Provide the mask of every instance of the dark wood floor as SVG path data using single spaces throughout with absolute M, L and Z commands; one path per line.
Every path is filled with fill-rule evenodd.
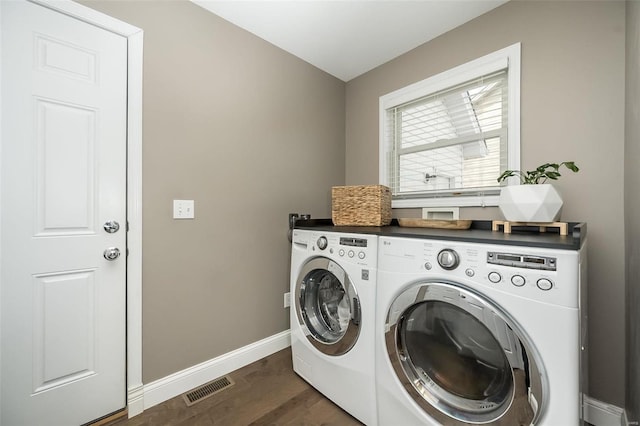
M 228 374 L 236 384 L 189 407 L 180 396 L 153 407 L 130 419 L 122 419 L 108 425 L 110 426 L 166 426 L 257 425 L 333 425 L 348 426 L 361 424 L 313 388 L 293 372 L 291 360 L 291 350 L 288 348 Z

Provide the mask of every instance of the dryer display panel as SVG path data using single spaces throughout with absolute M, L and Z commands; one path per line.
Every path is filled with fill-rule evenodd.
M 360 303 L 355 289 L 345 271 L 336 263 L 326 258 L 316 258 L 306 264 L 302 270 L 296 287 L 297 311 L 299 322 L 305 329 L 309 341 L 320 351 L 329 355 L 340 355 L 349 351 L 357 340 L 359 334 L 360 312 Z

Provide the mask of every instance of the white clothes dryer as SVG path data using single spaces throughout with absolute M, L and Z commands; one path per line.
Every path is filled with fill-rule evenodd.
M 584 283 L 586 244 L 576 250 L 381 236 L 379 240 L 376 334 L 376 385 L 379 425 L 467 425 L 471 424 L 556 426 L 581 424 L 582 415 L 581 372 L 581 326 L 585 330 L 579 307 L 585 303 Z
M 291 326 L 291 346 L 294 371 L 323 394 L 357 419 L 367 425 L 377 425 L 374 370 L 374 337 L 377 236 L 309 230 L 294 229 L 292 237 L 290 322 Z

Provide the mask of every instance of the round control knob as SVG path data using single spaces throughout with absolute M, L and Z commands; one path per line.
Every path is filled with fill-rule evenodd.
M 430 262 L 426 262 L 424 265 L 426 270 L 431 270 L 432 268 L 432 264 Z
M 356 253 L 352 250 L 349 250 L 348 252 L 348 256 L 349 258 L 353 258 L 355 254 Z
M 317 241 L 317 245 L 320 250 L 323 250 L 327 248 L 328 242 L 327 238 L 324 236 L 320 236 Z
M 473 269 L 469 268 L 468 267 L 465 271 L 465 274 L 469 277 L 473 277 L 475 275 L 475 271 Z
M 515 275 L 511 277 L 511 281 L 514 286 L 520 287 L 524 285 L 525 283 L 525 279 L 523 276 L 519 275 Z
M 496 283 L 500 282 L 502 277 L 501 276 L 498 272 L 490 272 L 488 276 L 489 281 L 493 282 L 491 283 Z
M 365 257 L 366 256 L 364 252 L 360 251 L 358 254 L 358 258 L 360 259 L 364 259 Z
M 339 252 L 339 256 L 343 257 L 345 255 L 345 251 L 344 249 L 340 249 Z
M 537 281 L 537 287 L 542 290 L 545 291 L 549 290 L 553 287 L 553 283 L 548 279 L 544 278 L 542 278 Z
M 453 270 L 459 265 L 460 261 L 457 252 L 451 249 L 443 249 L 438 253 L 437 260 L 439 265 L 444 269 L 449 270 Z

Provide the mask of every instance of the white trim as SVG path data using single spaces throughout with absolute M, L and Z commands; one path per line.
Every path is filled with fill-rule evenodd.
M 127 235 L 128 256 L 127 261 L 127 402 L 129 418 L 142 412 L 142 290 L 142 96 L 143 30 L 70 0 L 28 0 L 32 2 L 96 26 L 127 38 L 128 58 L 127 97 L 127 217 L 129 228 Z
M 136 415 L 141 414 L 144 410 L 144 386 L 141 384 L 137 386 L 128 386 L 127 393 L 127 401 L 128 417 L 130 418 Z
M 508 160 L 507 169 L 520 170 L 520 107 L 521 65 L 521 43 L 517 43 L 425 79 L 382 96 L 379 99 L 379 183 L 387 185 L 387 153 L 385 135 L 386 115 L 388 109 L 441 90 L 508 67 L 508 96 L 509 110 L 507 128 L 509 141 Z M 498 196 L 479 197 L 470 196 L 468 197 L 456 197 L 401 199 L 392 199 L 392 208 L 441 207 L 498 206 Z M 498 189 L 497 183 L 495 187 L 486 189 L 490 191 Z
M 402 88 L 383 96 L 380 98 L 381 106 L 384 110 L 400 105 L 413 100 L 469 81 L 484 75 L 499 71 L 511 66 L 508 58 L 520 59 L 513 56 L 515 53 L 519 54 L 520 44 L 518 43 L 513 45 L 458 66 Z
M 429 198 L 429 199 L 420 198 L 412 199 L 402 199 L 392 200 L 392 208 L 419 208 L 442 207 L 477 207 L 498 206 L 499 195 L 491 195 L 489 196 L 477 196 L 455 197 Z M 428 204 L 424 201 L 428 200 Z
M 128 37 L 128 144 L 127 175 L 127 215 L 128 225 L 127 246 L 128 252 L 127 269 L 127 401 L 129 418 L 143 411 L 142 401 L 138 401 L 138 389 L 142 387 L 142 232 L 142 116 L 143 98 L 142 94 L 143 76 L 143 32 L 140 31 Z
M 585 395 L 584 397 L 583 410 L 583 416 L 585 421 L 595 426 L 611 426 L 615 425 L 628 426 L 625 410 L 614 405 L 605 403 Z
M 509 111 L 508 118 L 508 152 L 507 167 L 511 170 L 520 170 L 521 136 L 521 96 L 521 45 L 518 43 L 508 47 L 509 61 L 508 84 L 509 89 L 508 94 Z
M 290 346 L 290 331 L 287 330 L 266 338 L 199 364 L 144 385 L 144 409 L 147 409 L 210 381 L 229 373 Z

